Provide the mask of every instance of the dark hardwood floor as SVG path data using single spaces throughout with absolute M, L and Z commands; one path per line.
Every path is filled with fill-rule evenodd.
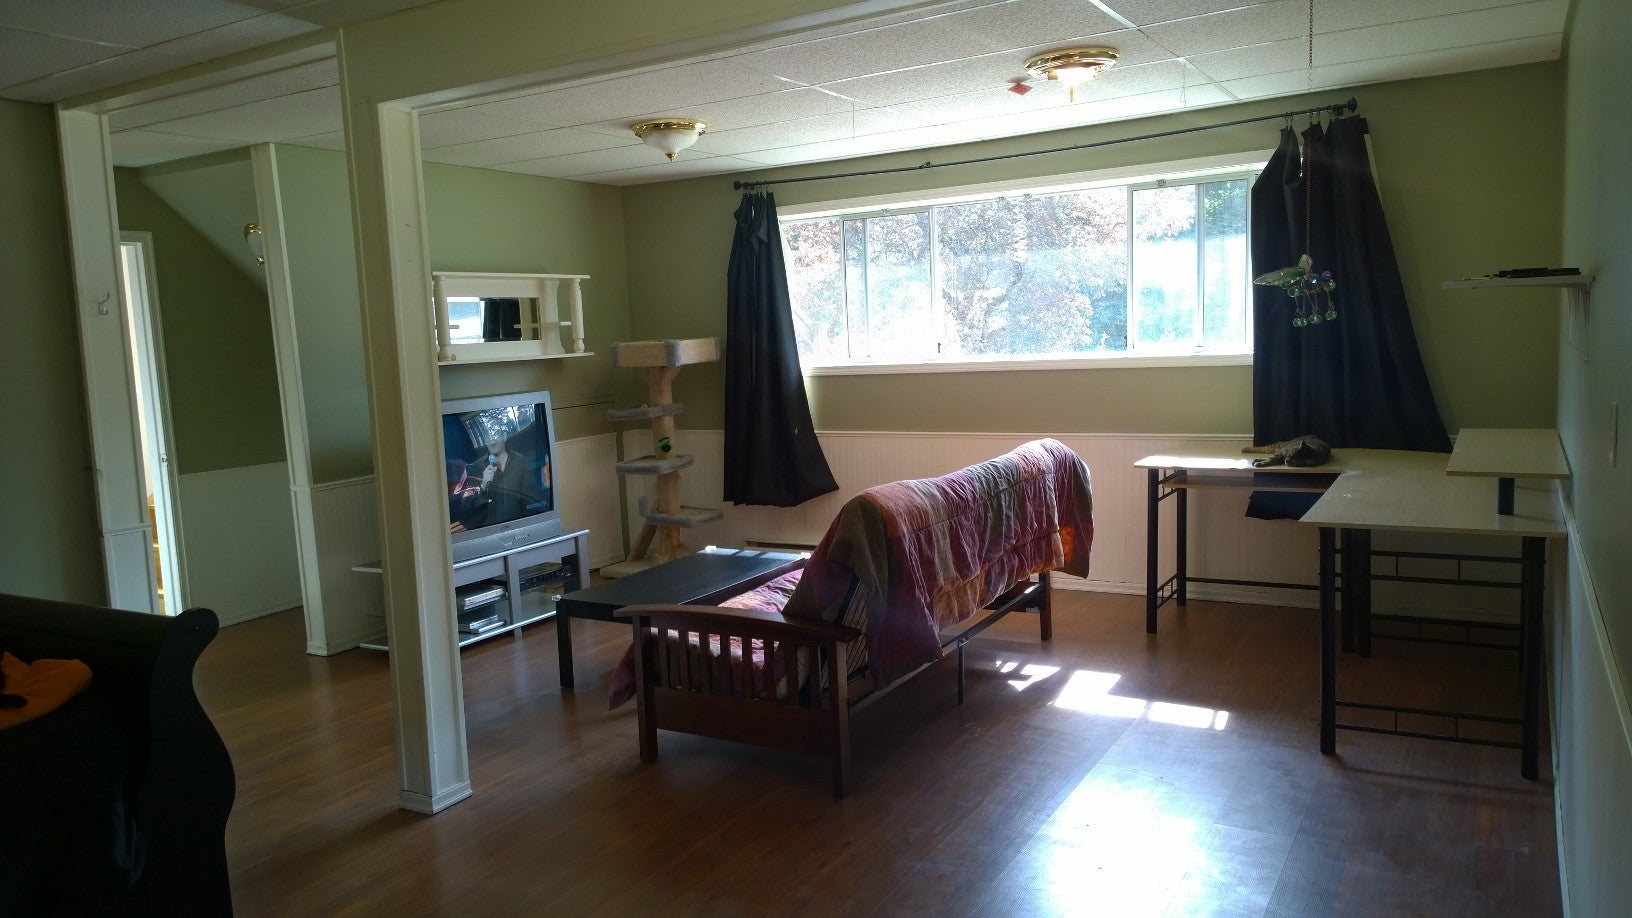
M 551 623 L 468 647 L 462 661 L 474 796 L 431 818 L 399 810 L 387 654 L 360 649 L 326 659 L 307 656 L 298 610 L 226 628 L 199 662 L 197 688 L 233 755 L 239 791 L 227 833 L 234 899 L 238 915 L 770 915 L 1554 915 L 1560 912 L 1551 779 L 1522 780 L 1517 751 L 1342 732 L 1337 757 L 1321 757 L 1317 744 L 1317 619 L 1312 611 L 1193 601 L 1185 612 L 1165 608 L 1159 637 L 1144 634 L 1142 597 L 1057 591 L 1055 640 L 1041 645 L 1033 617 L 1013 616 L 970 645 L 967 703 L 958 707 L 950 660 L 861 713 L 855 723 L 856 790 L 844 801 L 830 797 L 827 764 L 817 759 L 662 732 L 657 764 L 638 762 L 633 705 L 606 710 L 607 673 L 627 641 L 622 626 L 574 622 L 579 690 L 562 693 Z M 1408 704 L 1468 706 L 1503 714 L 1517 703 L 1514 654 L 1382 641 L 1371 661 L 1342 660 L 1344 692 Z

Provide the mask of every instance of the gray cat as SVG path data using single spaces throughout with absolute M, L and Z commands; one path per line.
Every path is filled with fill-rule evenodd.
M 1284 465 L 1290 467 L 1310 467 L 1323 465 L 1331 459 L 1331 448 L 1324 440 L 1312 435 L 1306 435 L 1258 446 L 1243 447 L 1242 453 L 1261 453 L 1268 454 L 1251 462 L 1254 467 L 1263 467 L 1275 465 Z

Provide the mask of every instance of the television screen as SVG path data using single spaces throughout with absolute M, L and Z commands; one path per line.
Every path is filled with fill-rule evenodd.
M 555 511 L 549 403 L 547 394 L 535 393 L 511 398 L 500 396 L 451 402 L 444 404 L 443 429 L 451 533 L 474 532 Z

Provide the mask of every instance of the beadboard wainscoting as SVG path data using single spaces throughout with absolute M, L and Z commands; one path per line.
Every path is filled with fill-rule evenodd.
M 555 474 L 561 485 L 556 491 L 563 526 L 568 531 L 589 528 L 590 558 L 587 563 L 592 570 L 622 560 L 624 556 L 624 543 L 619 502 L 619 477 L 616 473 L 617 442 L 615 433 L 559 441 L 556 446 Z
M 1617 903 L 1632 901 L 1632 874 L 1624 868 L 1626 853 L 1632 846 L 1632 822 L 1624 791 L 1632 784 L 1632 707 L 1624 687 L 1628 685 L 1622 665 L 1614 656 L 1594 582 L 1583 553 L 1572 549 L 1582 543 L 1573 514 L 1565 507 L 1569 549 L 1552 555 L 1568 555 L 1566 563 L 1551 565 L 1554 607 L 1548 630 L 1554 792 L 1562 889 L 1566 915 L 1603 915 L 1615 912 Z
M 378 576 L 356 573 L 351 567 L 378 559 L 377 498 L 373 476 L 292 488 L 296 511 L 309 524 L 303 528 L 311 534 L 302 556 L 308 653 L 327 656 L 356 647 L 364 638 L 381 630 L 383 618 L 383 595 Z
M 302 605 L 301 582 L 287 463 L 280 462 L 180 475 L 178 485 L 189 605 L 213 609 L 224 626 Z
M 1084 459 L 1092 478 L 1095 530 L 1091 575 L 1085 581 L 1063 575 L 1055 581 L 1064 588 L 1142 594 L 1145 588 L 1146 472 L 1133 466 L 1142 457 L 1192 448 L 1251 445 L 1247 436 L 1160 436 L 1125 434 L 1041 434 L 825 432 L 818 435 L 840 489 L 795 508 L 726 507 L 725 518 L 682 534 L 689 546 L 761 544 L 815 545 L 846 498 L 865 488 L 899 479 L 930 477 L 987 459 L 1040 435 L 1058 438 Z M 1318 560 L 1316 530 L 1290 521 L 1246 519 L 1247 491 L 1192 490 L 1189 499 L 1189 568 L 1191 576 L 1315 584 Z M 1375 606 L 1382 611 L 1404 607 L 1481 620 L 1516 618 L 1516 597 L 1481 595 L 1504 592 L 1379 582 L 1374 587 Z M 675 436 L 675 451 L 696 456 L 696 463 L 682 473 L 682 503 L 705 507 L 723 506 L 723 431 L 682 429 Z M 1315 591 L 1223 584 L 1191 584 L 1191 598 L 1315 607 Z M 1376 549 L 1491 552 L 1504 550 L 1493 543 L 1378 532 Z M 1174 500 L 1162 502 L 1161 571 L 1172 573 Z M 624 456 L 651 454 L 649 431 L 625 431 Z M 1450 576 L 1451 562 L 1417 561 L 1400 572 L 1428 576 Z M 633 512 L 637 494 L 652 494 L 653 484 L 630 479 L 626 507 L 632 532 L 641 524 Z M 1489 564 L 1494 570 L 1477 572 L 1492 579 L 1516 579 L 1516 571 Z

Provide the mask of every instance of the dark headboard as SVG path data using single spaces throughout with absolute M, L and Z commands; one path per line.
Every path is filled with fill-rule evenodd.
M 143 864 L 137 883 L 119 907 L 120 913 L 163 915 L 226 915 L 232 912 L 225 851 L 225 829 L 235 794 L 235 777 L 226 746 L 197 698 L 193 685 L 193 666 L 219 630 L 217 616 L 209 609 L 190 609 L 174 616 L 162 616 L 0 593 L 0 637 L 13 654 L 26 661 L 44 658 L 79 659 L 92 669 L 88 699 L 112 714 L 124 744 L 125 779 L 143 851 Z

